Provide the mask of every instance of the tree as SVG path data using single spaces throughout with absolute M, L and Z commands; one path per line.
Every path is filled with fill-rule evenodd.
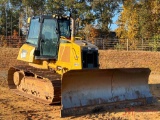
M 64 14 L 64 0 L 47 0 L 46 5 L 45 9 L 46 7 L 46 12 L 53 14 L 57 14 L 62 15 Z
M 138 41 L 141 36 L 140 35 L 140 28 L 141 30 L 140 23 L 140 18 L 139 13 L 141 6 L 137 1 L 138 0 L 126 0 L 123 3 L 123 5 L 122 9 L 123 9 L 119 18 L 117 22 L 118 26 L 120 26 L 116 29 L 116 33 L 119 38 L 127 38 L 131 49 L 135 49 L 137 45 L 140 42 Z
M 9 21 L 15 22 L 13 23 L 12 24 L 12 28 L 10 24 L 10 28 L 14 29 L 18 30 L 17 31 L 21 29 L 17 27 L 21 27 L 21 28 L 26 26 L 26 21 L 27 17 L 32 16 L 49 13 L 54 14 L 66 15 L 70 15 L 77 21 L 82 24 L 78 24 L 78 29 L 83 29 L 86 25 L 91 24 L 93 25 L 95 23 L 99 24 L 99 26 L 101 26 L 102 31 L 107 33 L 109 30 L 109 26 L 112 22 L 112 20 L 111 20 L 114 15 L 114 13 L 118 7 L 121 0 L 99 0 L 97 3 L 97 0 L 40 0 L 1 0 L 0 3 L 0 28 L 4 35 L 5 34 L 7 17 L 8 17 Z
M 7 6 L 7 0 L 1 0 L 0 3 L 0 35 L 5 35 L 6 33 L 6 21 L 7 17 L 6 19 L 7 14 L 6 16 Z
M 6 12 L 7 0 L 1 0 L 0 3 L 0 38 L 1 46 L 0 44 L 1 48 L 3 45 L 4 47 L 7 46 L 7 42 L 4 35 L 6 35 Z
M 91 27 L 90 34 L 90 39 L 93 43 L 94 41 L 94 39 L 98 37 L 100 33 L 99 34 L 99 30 L 94 28 L 95 27 Z
M 34 15 L 35 16 L 36 15 L 43 14 L 45 10 L 45 6 L 46 0 L 22 0 L 23 7 L 24 5 L 26 7 L 26 11 L 28 15 L 29 16 Z M 31 9 L 31 11 L 28 10 Z
M 134 0 L 124 0 L 123 6 L 123 10 L 117 22 L 118 26 L 119 26 L 116 31 L 118 36 L 119 37 L 123 37 L 132 39 L 148 38 L 150 38 L 154 36 L 154 35 L 158 35 L 160 31 L 160 25 L 159 27 L 160 21 L 160 7 L 159 5 L 160 1 L 158 0 L 151 0 L 153 1 L 145 0 L 138 0 L 140 1 Z
M 92 7 L 94 16 L 96 16 L 97 23 L 100 24 L 102 32 L 106 32 L 106 34 L 109 33 L 110 26 L 112 22 L 112 18 L 114 15 L 115 11 L 119 8 L 119 2 L 120 4 L 121 0 L 97 0 L 99 1 L 95 0 L 91 0 L 91 7 Z
M 13 33 L 13 31 L 14 29 L 18 31 L 19 29 L 19 16 L 20 16 L 19 14 L 21 10 L 20 7 L 21 9 L 21 4 L 20 0 L 10 0 L 10 2 L 7 0 L 3 0 L 1 1 L 0 2 L 0 27 L 1 35 L 12 35 Z
M 150 4 L 152 12 L 151 11 L 152 15 L 151 13 L 152 17 L 153 25 L 153 33 L 154 35 L 152 36 L 159 36 L 160 39 L 160 5 L 159 7 L 160 1 L 158 0 L 153 0 Z

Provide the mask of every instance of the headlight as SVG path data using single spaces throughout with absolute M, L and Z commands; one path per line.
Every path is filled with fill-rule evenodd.
M 27 54 L 27 51 L 26 50 L 22 50 L 21 54 L 21 58 L 26 58 Z

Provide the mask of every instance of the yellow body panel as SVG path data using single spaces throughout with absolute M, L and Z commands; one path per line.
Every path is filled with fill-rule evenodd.
M 58 55 L 58 57 L 56 61 L 52 60 L 48 61 L 40 60 L 35 60 L 34 55 L 35 47 L 27 44 L 24 44 L 20 49 L 19 54 L 17 58 L 19 60 L 26 61 L 24 62 L 29 62 L 29 66 L 30 65 L 34 67 L 44 69 L 48 69 L 48 67 L 55 69 L 57 73 L 62 74 L 63 74 L 65 69 L 66 71 L 71 70 L 75 70 L 82 69 L 81 56 L 81 46 L 78 45 L 72 42 L 67 42 L 69 43 L 60 43 Z
M 48 62 L 43 60 L 35 60 L 34 51 L 35 51 L 35 47 L 28 44 L 24 44 L 20 49 L 17 59 L 17 60 L 26 61 L 24 62 L 29 62 L 29 65 L 34 67 L 37 68 L 44 69 L 48 69 Z
M 33 64 L 34 60 L 34 53 L 35 47 L 27 44 L 24 44 L 20 49 L 17 59 L 17 60 L 21 60 L 27 62 L 32 62 Z
M 82 69 L 81 60 L 81 52 L 80 48 L 81 50 L 80 46 L 77 45 L 73 43 L 61 43 L 60 46 L 58 55 L 58 59 L 56 63 L 57 66 L 62 66 L 69 69 L 69 70 L 73 69 L 71 70 L 76 69 Z
M 67 71 L 69 70 L 73 70 L 82 69 L 81 56 L 81 47 L 78 45 L 72 42 L 67 42 L 69 43 L 61 43 L 59 47 L 58 57 L 56 62 L 49 62 L 48 66 L 51 68 L 54 68 L 55 69 L 57 73 L 62 74 Z

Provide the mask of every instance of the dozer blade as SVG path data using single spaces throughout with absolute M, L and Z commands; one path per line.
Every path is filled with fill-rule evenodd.
M 62 79 L 61 100 L 62 107 L 61 112 L 61 117 L 72 115 L 91 113 L 98 111 L 109 109 L 118 108 L 122 108 L 137 105 L 147 104 L 152 103 L 152 95 L 149 89 L 148 82 L 150 71 L 148 68 L 123 68 L 121 69 L 112 69 L 78 70 L 73 70 L 68 72 L 64 74 Z

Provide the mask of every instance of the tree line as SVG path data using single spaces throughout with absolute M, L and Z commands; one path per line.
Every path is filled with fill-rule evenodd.
M 113 22 L 112 19 L 115 15 L 115 14 L 119 13 L 119 17 L 116 23 L 118 26 L 115 32 L 119 38 L 125 38 L 139 40 L 140 38 L 155 37 L 159 36 L 160 30 L 160 0 L 0 0 L 0 35 L 12 35 L 15 29 L 19 34 L 19 35 L 23 35 L 21 31 L 25 31 L 26 25 L 26 21 L 27 17 L 39 15 L 44 14 L 51 14 L 70 15 L 78 21 L 77 30 L 80 36 L 86 35 L 90 37 L 96 37 L 102 35 L 108 35 L 110 31 L 110 27 Z M 137 41 L 133 41 L 134 44 Z
M 135 47 L 142 39 L 148 39 L 146 38 L 153 39 L 154 39 L 154 46 L 158 44 L 156 40 L 160 39 L 160 0 L 126 0 L 123 2 L 122 11 L 117 21 L 118 28 L 116 30 L 117 36 L 120 38 L 127 38 L 131 47 Z
M 34 16 L 44 14 L 53 14 L 66 15 L 70 15 L 75 18 L 79 22 L 78 27 L 78 29 L 83 29 L 86 25 L 90 25 L 91 24 L 95 26 L 96 25 L 103 31 L 107 33 L 110 29 L 110 26 L 109 26 L 112 22 L 112 18 L 115 12 L 119 7 L 120 2 L 121 4 L 121 0 L 70 0 L 1 0 L 0 3 L 0 31 L 2 35 L 9 34 L 11 34 L 11 31 L 16 30 L 20 32 L 20 30 L 26 26 L 25 22 L 26 18 L 30 16 Z M 6 33 L 6 29 L 8 32 L 10 33 Z

